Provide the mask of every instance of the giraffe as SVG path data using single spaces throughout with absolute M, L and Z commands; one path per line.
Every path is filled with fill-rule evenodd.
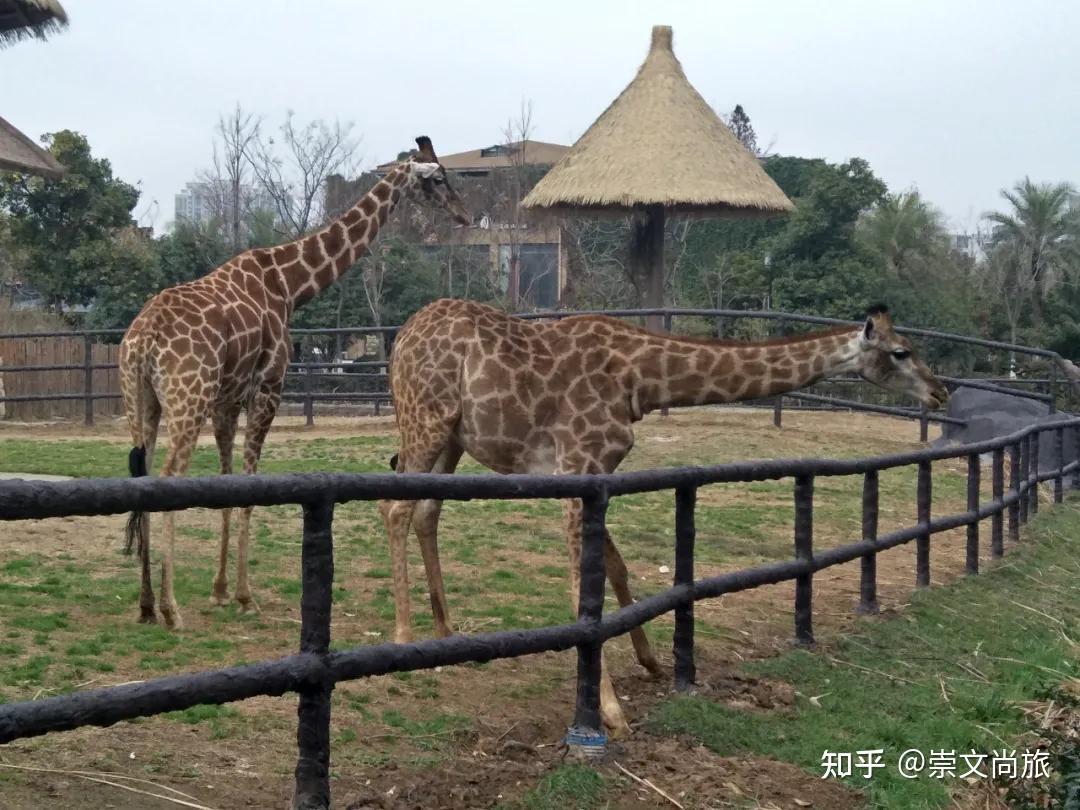
M 887 389 L 911 395 L 935 409 L 947 400 L 948 392 L 894 329 L 886 307 L 870 307 L 864 322 L 788 338 L 751 343 L 681 337 L 650 332 L 609 317 L 586 315 L 545 322 L 519 319 L 477 302 L 443 299 L 422 308 L 404 325 L 393 347 L 389 371 L 401 446 L 390 465 L 400 472 L 452 473 L 464 452 L 497 473 L 612 473 L 634 445 L 633 424 L 655 408 L 734 402 L 780 394 L 841 373 L 854 373 Z M 391 550 L 396 617 L 395 640 L 400 643 L 412 640 L 405 541 L 411 524 L 420 542 L 437 636 L 452 633 L 438 556 L 437 532 L 441 501 L 380 501 Z M 580 500 L 569 500 L 563 508 L 570 563 L 571 605 L 577 611 L 582 514 Z M 609 534 L 604 541 L 607 575 L 621 607 L 632 603 L 626 566 Z M 605 724 L 616 736 L 629 730 L 606 669 L 603 665 L 600 708 Z M 630 633 L 638 661 L 654 675 L 660 668 L 641 627 Z
M 131 476 L 148 475 L 161 416 L 169 427 L 169 446 L 160 475 L 185 475 L 201 428 L 210 416 L 223 474 L 231 473 L 234 441 L 241 409 L 247 413 L 243 452 L 245 474 L 255 474 L 265 438 L 279 404 L 291 348 L 287 321 L 295 309 L 332 284 L 362 256 L 402 196 L 444 210 L 461 224 L 471 224 L 472 217 L 450 184 L 428 137 L 417 137 L 418 152 L 389 171 L 357 204 L 316 233 L 278 247 L 250 250 L 235 257 L 202 278 L 164 290 L 148 301 L 127 331 L 119 348 L 121 385 L 133 446 L 128 458 Z M 150 567 L 148 515 L 133 512 L 128 523 L 126 553 L 137 543 L 141 566 L 140 622 L 156 622 Z M 160 593 L 160 610 L 169 629 L 183 628 L 173 589 L 174 515 L 168 512 L 163 516 L 164 536 Z M 247 561 L 251 507 L 245 507 L 239 522 L 235 599 L 243 610 L 257 609 L 248 582 Z M 226 568 L 230 535 L 231 509 L 222 511 L 218 567 L 210 598 L 220 606 L 228 602 Z

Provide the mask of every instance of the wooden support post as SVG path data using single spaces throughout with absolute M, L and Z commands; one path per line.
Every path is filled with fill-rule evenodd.
M 876 541 L 878 533 L 879 495 L 879 475 L 877 469 L 865 473 L 864 479 L 862 509 L 862 540 Z M 876 586 L 876 553 L 868 553 L 861 558 L 860 600 L 855 612 L 865 615 L 879 613 Z

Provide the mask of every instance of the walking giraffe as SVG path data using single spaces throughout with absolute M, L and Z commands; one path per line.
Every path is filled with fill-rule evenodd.
M 248 412 L 244 444 L 244 473 L 255 473 L 264 441 L 276 413 L 290 356 L 289 317 L 295 309 L 328 287 L 359 260 L 402 196 L 445 209 L 461 224 L 471 224 L 471 216 L 450 184 L 427 136 L 417 138 L 418 154 L 396 166 L 348 211 L 316 233 L 284 245 L 241 253 L 201 279 L 167 289 L 150 299 L 124 335 L 119 353 L 121 385 L 133 446 L 129 461 L 131 475 L 148 475 L 161 416 L 168 423 L 170 444 L 161 469 L 161 476 L 185 475 L 203 423 L 211 417 L 223 475 L 232 472 L 233 444 L 241 409 Z M 137 542 L 141 565 L 140 622 L 156 622 L 153 591 L 150 578 L 149 527 L 146 514 L 133 513 L 128 523 L 126 552 Z M 163 516 L 164 534 L 160 599 L 161 612 L 169 628 L 181 629 L 182 622 L 173 591 L 174 515 L 168 511 Z M 251 507 L 245 507 L 240 518 L 235 597 L 242 609 L 255 608 L 248 579 L 247 564 Z M 222 510 L 219 563 L 211 598 L 220 605 L 228 601 L 226 575 L 231 509 Z
M 440 299 L 417 312 L 400 331 L 391 356 L 390 377 L 401 446 L 393 465 L 398 472 L 453 472 L 464 452 L 498 473 L 613 473 L 635 442 L 632 425 L 650 411 L 664 407 L 734 402 L 785 393 L 838 374 L 854 373 L 884 388 L 913 396 L 933 409 L 947 401 L 947 391 L 895 330 L 884 306 L 870 309 L 864 323 L 754 344 L 660 335 L 605 316 L 577 316 L 549 322 L 523 320 L 474 302 Z M 438 555 L 437 532 L 441 501 L 380 501 L 391 550 L 396 615 L 395 640 L 412 640 L 405 541 L 411 523 L 420 541 L 437 636 L 451 633 Z M 570 564 L 572 607 L 577 611 L 582 514 L 580 500 L 570 500 L 564 509 Z M 609 535 L 604 546 L 607 574 L 620 605 L 632 604 L 625 564 Z M 618 735 L 628 728 L 605 667 L 601 679 L 601 712 L 606 726 Z M 630 632 L 638 661 L 652 673 L 660 669 L 641 627 Z

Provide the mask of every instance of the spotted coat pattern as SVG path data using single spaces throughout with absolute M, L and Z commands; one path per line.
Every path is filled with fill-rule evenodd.
M 876 383 L 908 393 L 936 406 L 947 397 L 944 388 L 912 353 L 906 340 L 894 332 L 887 314 L 876 310 L 863 326 L 841 327 L 793 338 L 754 343 L 693 339 L 653 333 L 605 316 L 578 316 L 552 321 L 527 321 L 475 302 L 447 299 L 432 303 L 412 316 L 399 333 L 391 356 L 390 377 L 400 437 L 397 471 L 452 473 L 464 452 L 498 473 L 613 473 L 634 444 L 633 424 L 655 408 L 743 401 L 801 388 L 834 374 L 857 373 Z M 440 501 L 380 503 L 391 546 L 396 614 L 395 638 L 400 642 L 412 639 L 405 541 L 411 524 L 417 533 L 425 566 L 437 635 L 451 633 L 438 556 L 437 533 Z M 570 559 L 571 599 L 575 610 L 578 602 L 581 523 L 580 500 L 565 505 L 566 535 Z M 625 564 L 609 535 L 605 549 L 608 576 L 621 606 L 632 603 Z M 617 734 L 628 727 L 606 672 L 602 680 L 601 706 L 605 724 Z M 639 662 L 654 674 L 660 668 L 640 628 L 631 635 Z
M 240 411 L 246 411 L 243 472 L 255 473 L 264 441 L 279 405 L 291 348 L 287 321 L 295 309 L 332 284 L 360 259 L 403 195 L 446 210 L 463 223 L 471 220 L 460 199 L 450 188 L 428 139 L 421 137 L 419 154 L 394 168 L 349 210 L 315 234 L 278 247 L 253 249 L 236 256 L 203 278 L 165 290 L 149 300 L 124 335 L 119 356 L 121 387 L 133 445 L 145 449 L 149 465 L 162 417 L 169 427 L 169 446 L 159 475 L 185 475 L 204 421 L 211 419 L 223 474 L 232 472 L 233 447 Z M 183 627 L 173 590 L 174 516 L 165 512 L 160 609 L 169 628 Z M 257 609 L 249 587 L 247 561 L 251 507 L 240 513 L 235 598 L 243 609 Z M 220 605 L 228 602 L 226 573 L 231 510 L 222 510 L 220 555 L 211 598 Z M 156 622 L 148 543 L 142 556 L 141 621 Z

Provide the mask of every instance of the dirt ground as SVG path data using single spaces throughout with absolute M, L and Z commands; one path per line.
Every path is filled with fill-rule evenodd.
M 574 703 L 573 652 L 437 670 L 430 678 L 439 700 L 420 706 L 421 713 L 445 713 L 474 719 L 468 727 L 386 733 L 336 727 L 331 757 L 335 808 L 465 808 L 494 806 L 520 797 L 563 760 L 559 744 Z M 85 729 L 0 746 L 0 805 L 4 808 L 78 807 L 127 809 L 176 807 L 251 808 L 288 807 L 295 754 L 295 699 L 260 698 L 235 704 L 238 731 L 220 736 L 204 723 L 190 725 L 154 718 L 103 729 Z M 668 693 L 669 682 L 649 680 L 633 662 L 629 641 L 623 637 L 607 644 L 607 658 L 636 732 L 613 745 L 601 773 L 618 788 L 610 806 L 630 808 L 672 807 L 666 798 L 626 776 L 619 765 L 691 807 L 850 808 L 863 806 L 861 795 L 785 763 L 752 758 L 720 757 L 685 740 L 653 736 L 639 724 L 651 705 Z M 796 699 L 790 687 L 737 674 L 739 661 L 775 654 L 790 645 L 792 585 L 785 583 L 698 603 L 696 610 L 708 629 L 699 632 L 698 665 L 701 692 L 746 711 L 782 710 Z M 865 455 L 868 448 L 887 453 L 916 445 L 917 424 L 862 414 L 787 413 L 783 438 L 741 442 L 716 461 L 766 455 Z M 0 562 L 31 549 L 44 557 L 70 553 L 98 575 L 118 571 L 115 543 L 123 516 L 0 524 Z M 669 419 L 649 418 L 638 431 L 640 448 L 663 447 L 674 440 L 690 443 L 738 425 L 741 436 L 774 436 L 767 412 L 680 412 Z M 860 567 L 855 563 L 822 571 L 814 579 L 814 626 L 823 648 L 858 622 L 880 620 L 855 617 Z M 363 434 L 394 436 L 393 417 L 375 419 L 325 418 L 309 429 L 297 418 L 279 419 L 269 443 L 289 445 Z M 914 547 L 901 547 L 878 556 L 879 597 L 886 617 L 902 610 L 914 583 Z M 126 430 L 119 420 L 91 428 L 66 424 L 0 425 L 0 438 L 32 438 L 45 442 L 92 438 L 127 444 Z M 340 685 L 334 700 L 395 710 L 407 703 L 413 683 L 388 677 Z M 964 572 L 963 534 L 957 531 L 934 538 L 932 584 L 947 583 Z M 262 623 L 279 623 L 291 634 L 299 622 L 296 602 L 262 598 Z M 284 654 L 291 647 L 266 646 L 255 632 L 240 648 L 247 661 Z M 121 667 L 79 685 L 99 687 L 150 675 Z M 658 583 L 670 574 L 627 558 L 634 579 Z M 214 631 L 213 613 L 189 609 L 184 613 L 191 630 Z M 334 633 L 363 623 L 363 617 L 335 612 Z M 882 511 L 882 532 L 913 517 Z M 815 537 L 819 549 L 852 538 Z M 217 527 L 211 512 L 198 519 L 209 531 Z M 131 622 L 133 604 L 114 620 Z M 670 667 L 670 651 L 658 649 L 662 664 Z M 565 564 L 559 548 L 549 562 Z M 477 620 L 463 629 L 486 629 Z M 518 564 L 538 562 L 524 554 Z M 246 632 L 242 623 L 227 632 Z

